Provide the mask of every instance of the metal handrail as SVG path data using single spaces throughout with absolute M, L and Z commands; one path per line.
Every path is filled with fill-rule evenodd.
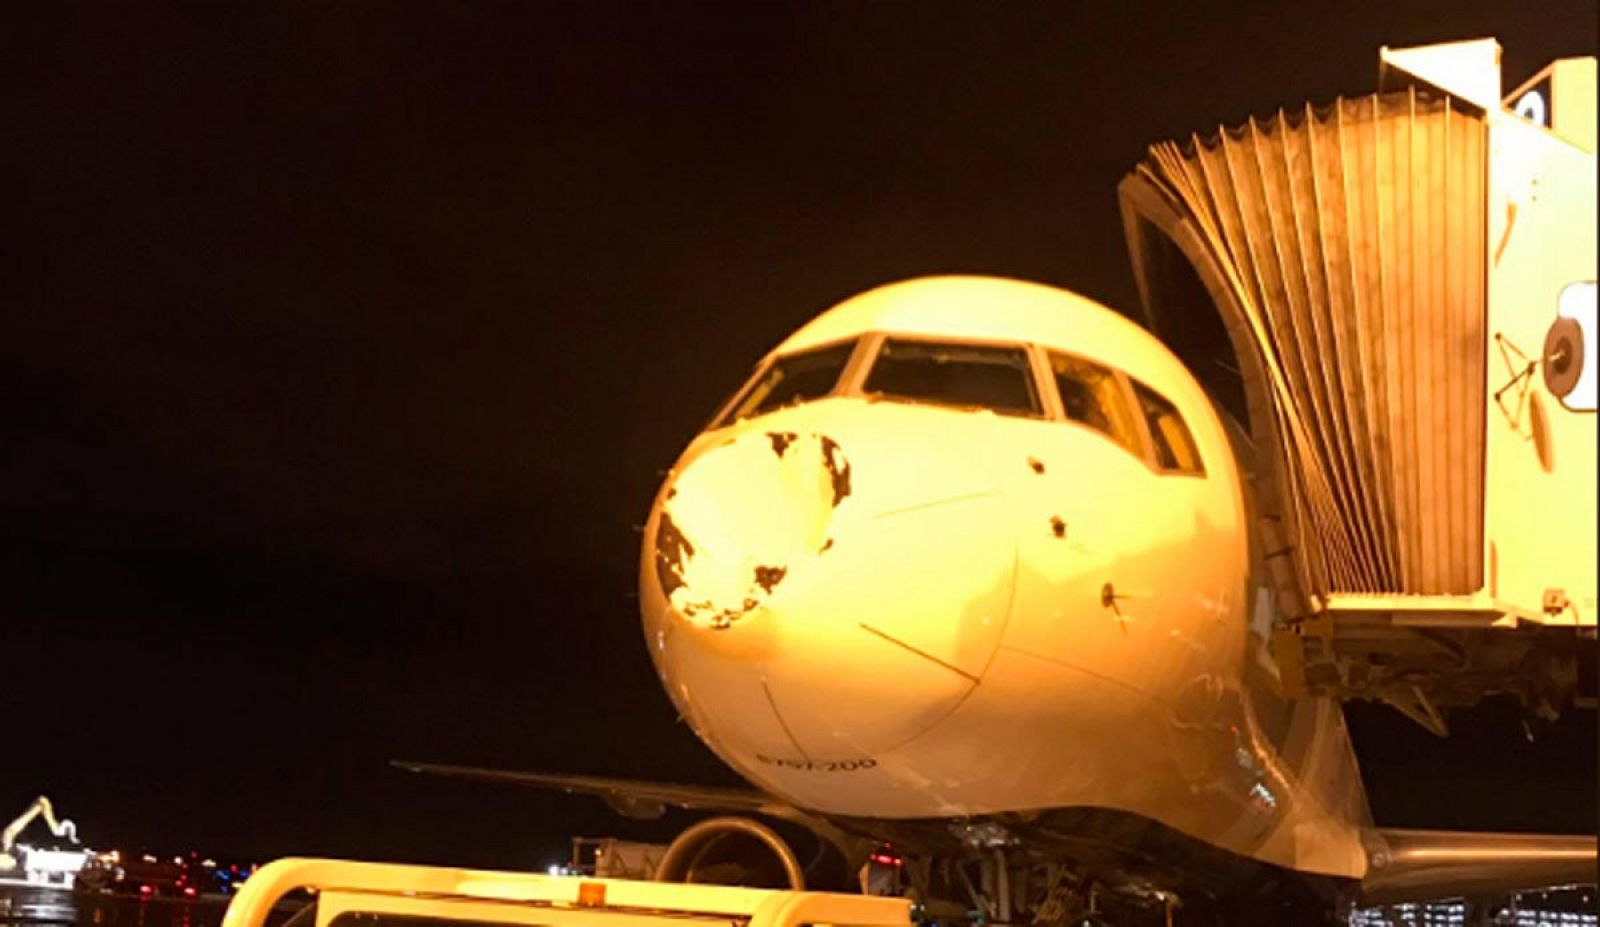
M 797 927 L 802 924 L 826 924 L 838 927 L 904 927 L 910 923 L 910 902 L 906 899 L 829 893 L 553 876 L 524 873 L 323 859 L 288 858 L 272 862 L 250 876 L 228 907 L 221 927 L 265 927 L 270 911 L 291 892 L 302 889 L 314 891 L 320 900 L 316 927 L 326 927 L 339 914 L 357 912 L 513 924 L 617 923 L 619 917 L 710 917 L 742 921 L 753 927 Z

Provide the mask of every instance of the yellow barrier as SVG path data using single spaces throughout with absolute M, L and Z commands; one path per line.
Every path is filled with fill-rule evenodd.
M 552 876 L 534 874 L 336 860 L 287 858 L 265 865 L 245 882 L 225 914 L 221 927 L 266 927 L 270 913 L 289 893 L 304 889 L 316 895 L 315 927 L 352 923 L 350 915 L 365 927 L 383 927 L 384 920 L 414 924 L 416 920 L 530 927 L 534 925 L 678 925 L 698 919 L 760 927 L 797 927 L 802 924 L 841 927 L 904 927 L 910 923 L 910 902 L 905 899 L 827 893 Z

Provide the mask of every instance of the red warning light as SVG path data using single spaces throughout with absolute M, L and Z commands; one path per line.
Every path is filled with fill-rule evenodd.
M 147 896 L 152 895 L 154 890 L 152 885 L 146 884 L 141 884 L 139 891 L 141 896 Z

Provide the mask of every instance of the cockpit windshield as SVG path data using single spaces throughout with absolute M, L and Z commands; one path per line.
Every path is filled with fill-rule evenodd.
M 887 337 L 864 384 L 865 393 L 891 398 L 989 410 L 1003 414 L 1042 416 L 1042 407 L 1025 348 L 925 341 Z
M 825 396 L 834 389 L 857 343 L 853 340 L 777 358 L 768 364 L 733 405 L 720 424 L 726 424 Z

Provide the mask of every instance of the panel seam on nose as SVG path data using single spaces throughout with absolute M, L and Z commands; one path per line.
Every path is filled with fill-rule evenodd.
M 911 645 L 865 623 L 860 623 L 859 626 L 866 631 L 963 677 L 976 684 L 980 681 L 978 677 Z
M 762 678 L 761 682 L 763 691 L 776 720 L 793 746 L 807 763 L 812 762 L 808 754 L 786 723 L 777 705 L 767 679 Z
M 937 499 L 925 501 L 871 514 L 871 518 L 878 519 L 891 517 L 915 511 L 976 499 L 996 494 L 993 489 L 985 489 Z

